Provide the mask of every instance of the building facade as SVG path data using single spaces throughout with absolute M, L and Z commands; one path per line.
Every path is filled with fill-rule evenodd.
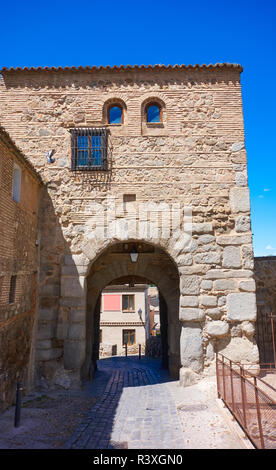
M 39 198 L 42 181 L 30 163 L 19 150 L 4 129 L 0 126 L 0 411 L 13 402 L 18 381 L 26 388 L 31 386 L 34 366 L 34 335 L 36 323 L 39 263 L 39 252 L 38 243 L 39 237 L 38 222 Z
M 146 338 L 149 330 L 148 323 L 148 306 L 147 285 L 136 285 L 132 287 L 125 285 L 118 285 L 114 286 L 109 286 L 104 289 L 101 296 L 100 338 L 101 347 L 100 350 L 103 355 L 120 355 L 125 354 L 125 343 L 129 352 L 138 352 L 140 344 L 141 346 L 141 351 L 145 349 Z
M 164 352 L 171 374 L 185 383 L 186 377 L 198 376 L 213 364 L 216 351 L 236 360 L 258 363 L 258 349 L 254 340 L 256 305 L 249 195 L 240 78 L 241 66 L 234 64 L 217 64 L 208 66 L 141 66 L 2 69 L 0 92 L 0 119 L 18 146 L 28 157 L 45 182 L 45 189 L 41 203 L 41 224 L 39 309 L 36 342 L 36 359 L 38 376 L 53 383 L 60 382 L 61 378 L 73 384 L 93 374 L 99 330 L 100 296 L 103 289 L 117 279 L 157 285 L 160 293 L 160 317 Z M 129 259 L 132 252 L 138 252 L 137 262 Z M 242 334 L 237 336 L 237 326 Z

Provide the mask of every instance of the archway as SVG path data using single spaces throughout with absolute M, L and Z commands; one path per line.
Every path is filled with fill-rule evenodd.
M 93 374 L 98 348 L 100 308 L 100 294 L 106 286 L 115 283 L 142 282 L 156 285 L 160 294 L 160 313 L 162 320 L 162 360 L 163 366 L 168 366 L 171 377 L 178 378 L 180 363 L 180 335 L 179 306 L 179 275 L 177 267 L 169 255 L 161 248 L 152 244 L 141 242 L 136 240 L 117 243 L 109 246 L 91 264 L 87 278 L 86 287 L 87 294 L 86 317 L 86 339 L 85 358 L 82 368 L 82 379 L 87 378 Z M 138 250 L 138 258 L 136 262 L 131 261 L 130 254 L 134 247 Z

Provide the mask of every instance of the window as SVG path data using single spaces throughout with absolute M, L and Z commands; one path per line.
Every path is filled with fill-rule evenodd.
M 12 192 L 12 196 L 13 200 L 19 203 L 20 201 L 21 181 L 21 168 L 15 163 L 14 162 L 13 175 Z
M 146 116 L 146 122 L 149 123 L 158 123 L 162 122 L 162 111 L 160 105 L 155 103 L 151 103 L 149 104 L 148 104 L 145 110 Z
M 9 299 L 9 304 L 13 304 L 15 300 L 16 284 L 16 275 L 12 275 L 14 276 L 11 276 L 10 282 Z
M 72 160 L 72 164 L 71 166 L 72 170 L 103 170 L 107 169 L 107 130 L 103 128 L 99 129 L 92 128 L 88 129 L 72 129 L 71 132 Z
M 123 122 L 123 110 L 121 106 L 117 105 L 113 105 L 109 107 L 108 114 L 108 123 L 111 124 L 122 124 Z
M 128 346 L 135 344 L 135 329 L 130 329 L 132 330 L 123 330 L 122 334 L 123 338 L 122 337 L 123 345 L 130 345 Z
M 125 311 L 134 311 L 135 309 L 135 297 L 132 293 L 132 295 L 122 295 L 122 310 Z

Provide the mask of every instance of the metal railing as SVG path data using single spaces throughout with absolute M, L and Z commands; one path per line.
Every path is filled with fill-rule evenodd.
M 241 426 L 248 437 L 256 448 L 267 449 L 276 449 L 276 407 L 275 394 L 276 390 L 266 382 L 252 374 L 241 365 L 231 360 L 220 354 L 217 354 L 216 359 L 217 387 L 218 397 L 222 399 L 225 404 L 232 413 Z

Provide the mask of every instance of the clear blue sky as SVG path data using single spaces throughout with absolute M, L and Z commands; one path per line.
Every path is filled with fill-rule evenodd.
M 246 144 L 248 159 L 249 186 L 251 192 L 252 224 L 255 256 L 276 254 L 276 178 L 275 122 L 276 100 L 275 90 L 276 66 L 276 0 L 194 0 L 141 0 L 93 1 L 49 0 L 45 2 L 16 0 L 1 3 L 1 43 L 0 66 L 48 66 L 144 64 L 186 64 L 226 62 L 240 63 L 244 68 L 242 79 Z

